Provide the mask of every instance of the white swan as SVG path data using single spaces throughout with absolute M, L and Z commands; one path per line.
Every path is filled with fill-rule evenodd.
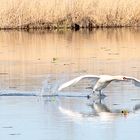
M 120 76 L 119 74 L 119 76 L 103 75 L 98 76 L 96 75 L 82 75 L 84 76 L 80 76 L 69 81 L 61 85 L 58 89 L 58 91 L 60 91 L 65 88 L 71 85 L 73 85 L 80 81 L 80 80 L 85 79 L 95 79 L 96 81 L 96 83 L 93 87 L 93 93 L 96 91 L 100 92 L 99 93 L 100 96 L 101 94 L 102 89 L 104 89 L 110 82 L 115 81 L 128 81 L 128 80 L 132 81 L 132 82 L 135 86 L 139 86 L 140 88 L 140 80 L 137 79 L 133 77 L 124 76 Z

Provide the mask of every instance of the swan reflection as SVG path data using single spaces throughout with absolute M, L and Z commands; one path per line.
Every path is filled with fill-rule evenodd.
M 91 108 L 91 112 L 86 113 L 80 112 L 76 111 L 78 112 L 68 109 L 67 109 L 61 106 L 58 107 L 59 111 L 64 114 L 73 119 L 84 119 L 86 118 L 94 120 L 100 119 L 102 121 L 112 121 L 118 118 L 129 118 L 136 115 L 139 112 L 140 108 L 140 104 L 135 105 L 132 110 L 127 109 L 123 108 L 125 109 L 114 109 L 116 110 L 111 109 L 105 104 L 101 102 L 101 98 L 99 101 L 95 101 L 91 104 L 88 106 Z

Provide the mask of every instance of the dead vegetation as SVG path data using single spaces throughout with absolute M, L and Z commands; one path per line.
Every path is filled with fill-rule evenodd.
M 61 28 L 65 29 L 69 28 L 76 29 L 84 28 L 109 27 L 121 27 L 136 26 L 140 26 L 140 2 L 135 0 L 115 0 L 117 1 L 111 0 L 50 0 L 52 1 L 46 0 L 10 0 L 1 0 L 0 7 L 1 7 L 0 12 L 0 28 L 3 29 L 15 29 L 19 28 L 20 29 L 61 29 Z

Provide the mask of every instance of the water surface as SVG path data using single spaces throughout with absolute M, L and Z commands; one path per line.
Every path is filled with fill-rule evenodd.
M 112 83 L 104 90 L 104 94 L 108 96 L 102 100 L 100 105 L 97 96 L 92 101 L 84 97 L 65 97 L 68 96 L 84 96 L 90 93 L 91 89 L 86 89 L 87 85 L 90 86 L 90 82 L 86 81 L 80 82 L 77 86 L 68 88 L 61 92 L 57 91 L 58 86 L 62 83 L 74 77 L 85 74 L 99 74 L 126 75 L 140 78 L 140 32 L 139 28 L 123 28 L 121 29 L 98 29 L 90 31 L 84 30 L 78 32 L 66 31 L 54 31 L 50 32 L 46 31 L 33 31 L 29 32 L 13 31 L 0 31 L 0 86 L 1 90 L 0 105 L 0 134 L 2 138 L 7 140 L 14 139 L 27 139 L 32 138 L 36 140 L 54 140 L 61 139 L 66 140 L 103 139 L 108 140 L 139 139 L 140 135 L 140 115 L 139 111 L 140 97 L 140 88 L 132 86 L 131 82 L 121 83 Z M 95 107 L 96 103 L 103 107 L 106 107 L 111 111 L 107 112 L 98 111 Z M 49 95 L 55 94 L 64 95 L 60 97 L 41 97 L 41 95 Z M 129 114 L 124 115 L 120 112 L 125 109 Z

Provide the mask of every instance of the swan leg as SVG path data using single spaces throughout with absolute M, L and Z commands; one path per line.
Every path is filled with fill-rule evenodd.
M 99 94 L 99 102 L 101 105 L 101 101 L 102 93 L 100 89 Z
M 104 95 L 100 89 L 98 96 L 101 98 L 105 98 L 106 97 L 105 93 Z
M 91 99 L 92 94 L 91 92 L 89 95 L 87 95 L 88 100 L 90 97 Z
M 101 98 L 102 94 L 101 90 L 99 90 L 99 91 L 99 95 Z
M 101 89 L 99 92 L 99 103 L 101 104 L 102 99 L 103 95 Z
M 87 95 L 87 99 L 88 99 L 92 96 L 89 96 L 92 94 L 88 94 L 90 95 Z

